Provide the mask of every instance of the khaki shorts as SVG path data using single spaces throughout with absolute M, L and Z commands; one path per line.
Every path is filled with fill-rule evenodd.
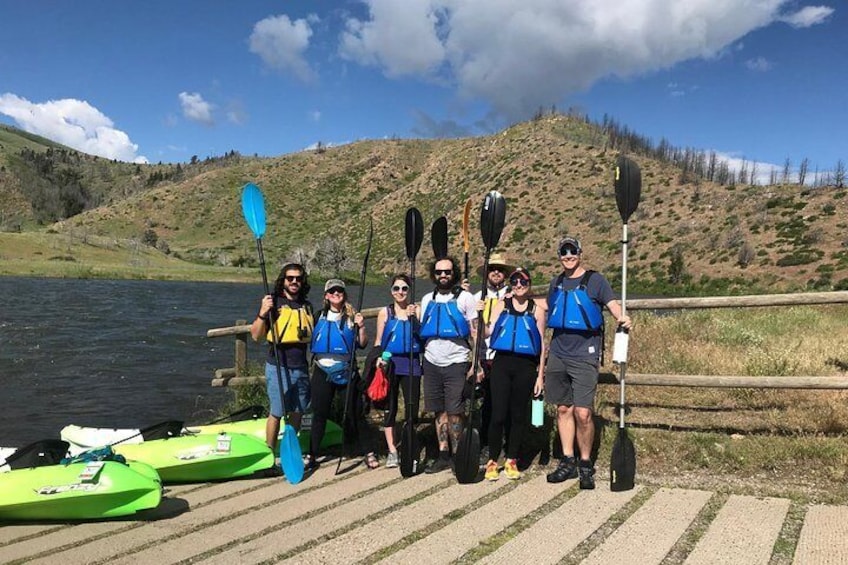
M 598 379 L 598 366 L 596 361 L 582 359 L 562 358 L 551 355 L 548 359 L 545 371 L 545 399 L 549 404 L 565 406 L 574 406 L 593 409 Z

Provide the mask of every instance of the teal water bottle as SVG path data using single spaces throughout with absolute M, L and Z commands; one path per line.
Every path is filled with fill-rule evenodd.
M 381 358 L 383 361 L 388 363 L 392 356 L 392 353 L 388 351 L 383 351 L 381 355 Z
M 544 423 L 544 401 L 541 395 L 533 399 L 531 403 L 531 422 L 532 426 L 537 427 L 542 427 Z

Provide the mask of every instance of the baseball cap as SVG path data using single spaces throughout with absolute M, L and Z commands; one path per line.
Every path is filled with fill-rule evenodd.
M 342 289 L 346 288 L 345 282 L 340 279 L 330 279 L 325 282 L 324 288 L 324 292 L 328 292 L 331 288 L 335 288 L 337 287 Z
M 582 253 L 582 248 L 580 243 L 578 239 L 571 237 L 564 237 L 559 243 L 558 248 L 558 255 L 561 257 L 566 254 L 566 250 L 570 249 L 572 253 L 578 254 Z

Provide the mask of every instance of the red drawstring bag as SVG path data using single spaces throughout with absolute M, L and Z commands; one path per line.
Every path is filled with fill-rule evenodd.
M 388 395 L 389 387 L 389 382 L 384 369 L 385 366 L 377 366 L 374 371 L 374 376 L 366 391 L 366 394 L 371 401 L 376 403 L 385 400 Z

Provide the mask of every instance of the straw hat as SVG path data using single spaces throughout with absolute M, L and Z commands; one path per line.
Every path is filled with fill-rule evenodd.
M 504 276 L 505 276 L 514 269 L 514 266 L 507 262 L 501 254 L 497 253 L 492 253 L 489 258 L 488 266 L 498 266 L 503 267 Z M 484 267 L 480 266 L 477 270 L 478 276 L 483 277 L 484 275 Z

